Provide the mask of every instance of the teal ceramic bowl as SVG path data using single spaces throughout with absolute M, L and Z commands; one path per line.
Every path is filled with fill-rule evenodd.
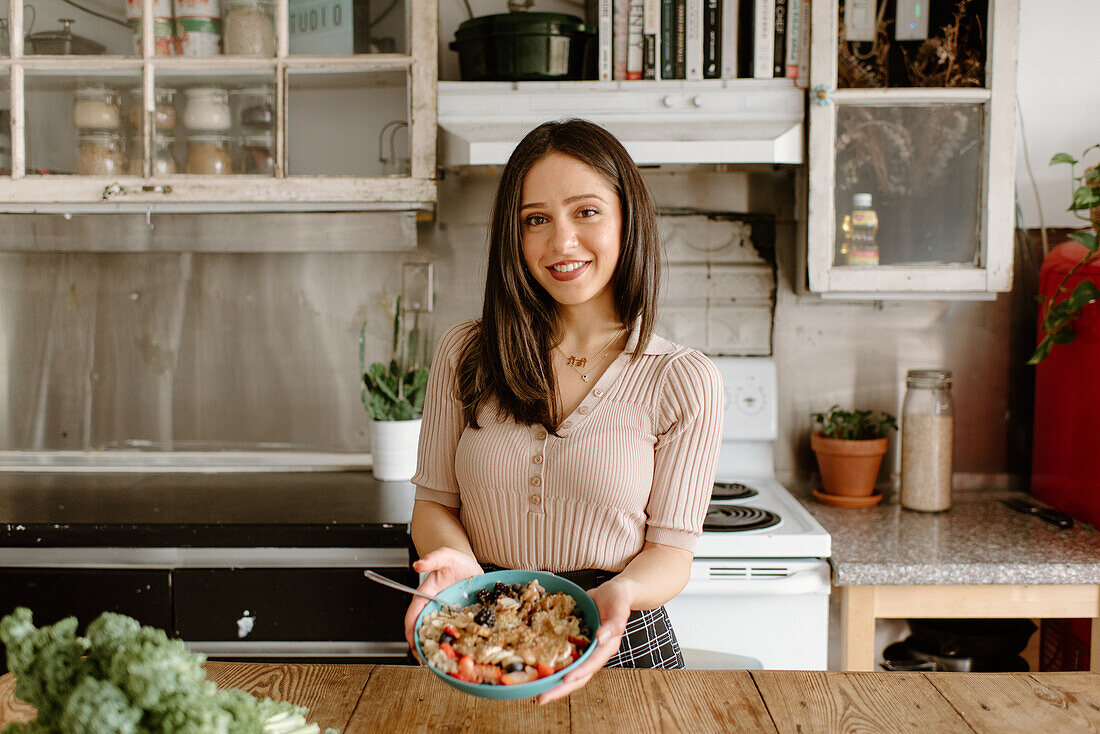
M 498 582 L 524 585 L 535 579 L 549 593 L 564 592 L 575 599 L 584 620 L 592 630 L 593 639 L 600 625 L 600 617 L 594 601 L 580 586 L 564 578 L 545 572 L 513 570 L 503 570 L 484 574 L 460 581 L 436 595 L 447 602 L 465 606 L 476 604 L 476 594 L 479 590 L 491 588 Z M 445 673 L 428 663 L 427 667 L 448 684 L 462 691 L 478 697 L 501 700 L 514 700 L 536 696 L 558 685 L 564 675 L 574 669 L 589 657 L 595 648 L 595 644 L 590 644 L 583 654 L 573 663 L 552 675 L 529 682 L 515 685 L 499 685 L 471 683 L 459 680 Z M 425 616 L 440 609 L 440 604 L 430 600 L 417 618 L 415 640 L 418 653 L 423 660 L 428 660 L 421 648 L 419 631 Z

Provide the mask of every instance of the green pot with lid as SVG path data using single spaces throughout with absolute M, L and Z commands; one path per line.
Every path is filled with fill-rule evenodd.
M 463 81 L 545 81 L 596 79 L 596 31 L 579 17 L 562 13 L 512 12 L 472 18 L 462 23 L 449 47 L 459 54 L 460 76 Z

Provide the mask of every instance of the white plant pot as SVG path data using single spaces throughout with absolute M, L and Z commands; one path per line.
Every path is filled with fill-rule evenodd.
M 369 432 L 373 463 L 372 472 L 376 479 L 383 481 L 408 481 L 416 471 L 418 442 L 421 424 L 420 418 L 414 420 L 398 421 L 369 421 Z

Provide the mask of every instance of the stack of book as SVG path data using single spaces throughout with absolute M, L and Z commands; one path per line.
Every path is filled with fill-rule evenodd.
M 596 0 L 599 80 L 681 79 L 685 80 L 752 78 L 758 79 L 791 78 L 800 86 L 807 86 L 808 72 L 810 0 Z

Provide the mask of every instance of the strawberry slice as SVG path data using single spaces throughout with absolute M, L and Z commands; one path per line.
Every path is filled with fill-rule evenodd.
M 468 655 L 461 655 L 457 661 L 457 669 L 460 674 L 469 678 L 474 679 L 475 677 L 475 664 L 473 659 Z
M 473 677 L 468 676 L 460 672 L 456 671 L 448 674 L 455 679 L 470 683 L 480 683 L 481 681 Z
M 452 637 L 458 638 L 458 633 L 452 625 L 448 624 L 443 627 L 443 632 L 452 636 Z
M 578 648 L 582 650 L 586 649 L 590 643 L 588 639 L 584 637 L 569 636 L 567 640 Z
M 536 667 L 538 675 L 540 678 L 549 676 L 554 674 L 555 670 L 551 665 L 545 663 L 539 662 Z
M 457 653 L 449 643 L 444 642 L 439 644 L 439 649 L 448 657 L 453 659 L 458 657 Z
M 481 681 L 486 683 L 493 682 L 500 682 L 503 672 L 499 666 L 494 664 L 479 664 L 475 665 L 475 673 L 480 677 Z
M 531 666 L 525 666 L 523 671 L 504 673 L 501 678 L 501 683 L 505 685 L 515 685 L 530 682 L 538 678 L 539 674 L 536 668 Z

